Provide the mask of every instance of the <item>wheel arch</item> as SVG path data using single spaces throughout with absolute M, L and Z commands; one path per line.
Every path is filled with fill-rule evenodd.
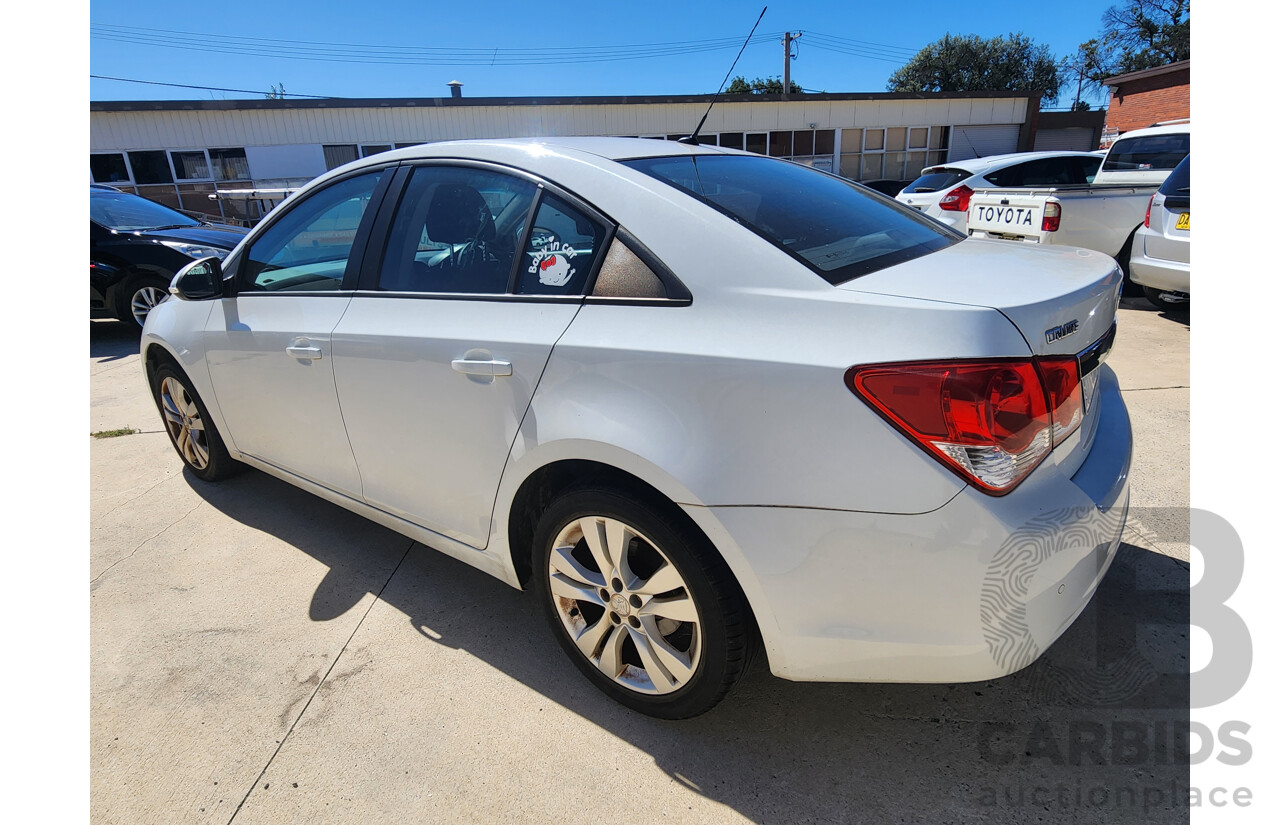
M 762 587 L 737 547 L 709 509 L 681 484 L 658 468 L 631 454 L 593 457 L 589 459 L 563 454 L 566 445 L 547 444 L 538 453 L 548 452 L 547 460 L 539 462 L 510 485 L 515 488 L 498 511 L 506 514 L 505 525 L 495 525 L 496 538 L 506 543 L 505 551 L 517 581 L 510 582 L 525 590 L 532 578 L 533 539 L 539 517 L 557 496 L 576 486 L 587 483 L 603 484 L 636 496 L 657 507 L 663 508 L 706 542 L 706 546 L 727 566 L 733 579 L 744 595 L 755 631 L 767 638 L 761 653 L 769 647 L 767 640 L 773 635 Z M 596 445 L 606 452 L 616 448 Z M 762 609 L 766 618 L 762 626 Z M 712 535 L 722 536 L 717 542 Z

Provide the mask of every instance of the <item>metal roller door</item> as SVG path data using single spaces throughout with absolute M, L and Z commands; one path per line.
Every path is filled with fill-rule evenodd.
M 1069 128 L 1041 130 L 1037 131 L 1034 143 L 1034 151 L 1092 151 L 1097 148 L 1093 129 L 1085 127 L 1071 127 Z
M 952 129 L 948 159 L 954 161 L 1016 152 L 1020 128 L 1020 124 L 1004 125 L 956 126 Z

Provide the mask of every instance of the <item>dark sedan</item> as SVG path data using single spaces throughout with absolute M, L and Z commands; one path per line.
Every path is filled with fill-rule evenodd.
M 168 287 L 175 273 L 193 260 L 213 256 L 223 259 L 235 246 L 247 231 L 237 227 L 202 223 L 174 210 L 141 197 L 108 187 L 90 185 L 91 231 L 90 248 L 91 315 L 114 317 L 140 329 L 150 309 L 168 296 Z

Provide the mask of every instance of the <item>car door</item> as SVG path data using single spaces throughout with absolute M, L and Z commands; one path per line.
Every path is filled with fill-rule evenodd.
M 381 260 L 367 260 L 357 293 L 333 333 L 335 379 L 351 445 L 363 477 L 365 501 L 376 507 L 477 548 L 486 546 L 494 500 L 506 459 L 554 345 L 580 308 L 584 290 L 612 230 L 606 220 L 567 194 L 501 167 L 454 163 L 416 166 L 399 181 L 398 208 L 386 222 Z
M 334 384 L 331 333 L 352 297 L 358 267 L 361 248 L 372 223 L 374 208 L 391 172 L 379 169 L 344 177 L 303 197 L 256 236 L 235 265 L 235 294 L 214 306 L 205 329 L 207 360 L 218 403 L 238 450 L 294 474 L 356 498 L 361 496 L 359 473 L 348 442 Z

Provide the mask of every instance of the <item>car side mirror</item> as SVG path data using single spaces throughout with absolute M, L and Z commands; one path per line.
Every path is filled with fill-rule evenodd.
M 221 262 L 217 257 L 208 257 L 194 261 L 179 270 L 170 287 L 170 292 L 182 300 L 206 300 L 223 296 L 223 278 Z

